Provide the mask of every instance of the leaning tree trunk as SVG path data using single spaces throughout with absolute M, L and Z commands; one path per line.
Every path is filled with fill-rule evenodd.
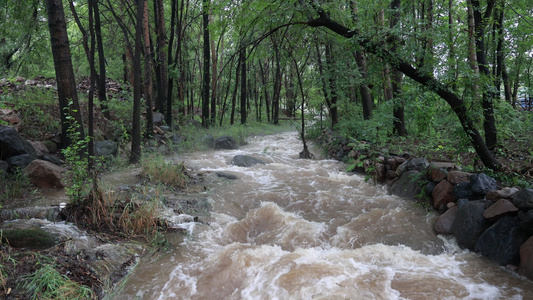
M 61 147 L 65 148 L 70 145 L 71 141 L 67 134 L 69 126 L 69 119 L 76 122 L 79 126 L 78 129 L 80 134 L 79 138 L 84 140 L 84 133 L 82 120 L 79 105 L 75 79 L 72 63 L 64 11 L 62 0 L 46 0 L 49 30 L 51 38 L 51 44 L 58 90 L 58 96 L 61 124 Z

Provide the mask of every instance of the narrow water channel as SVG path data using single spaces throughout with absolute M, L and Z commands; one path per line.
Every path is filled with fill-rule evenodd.
M 236 150 L 214 151 L 182 155 L 174 158 L 192 168 L 208 172 L 224 172 L 236 175 L 238 180 L 225 180 L 210 186 L 206 194 L 213 207 L 209 222 L 190 224 L 188 237 L 181 243 L 174 243 L 170 252 L 156 260 L 144 259 L 123 288 L 113 299 L 533 299 L 533 283 L 471 252 L 460 249 L 451 237 L 434 235 L 432 225 L 435 215 L 415 206 L 414 202 L 389 195 L 384 187 L 367 183 L 362 176 L 345 173 L 343 164 L 332 160 L 302 160 L 297 158 L 302 146 L 295 132 L 275 135 L 254 137 L 248 145 Z M 268 164 L 245 168 L 231 165 L 230 160 L 237 154 L 255 156 Z

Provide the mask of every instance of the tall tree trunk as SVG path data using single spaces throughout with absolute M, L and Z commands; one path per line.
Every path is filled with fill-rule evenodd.
M 58 96 L 61 124 L 61 147 L 65 148 L 70 145 L 71 141 L 67 134 L 69 123 L 67 117 L 67 113 L 79 126 L 80 139 L 84 139 L 84 133 L 82 120 L 80 111 L 75 79 L 72 63 L 66 24 L 62 0 L 46 0 L 46 4 L 50 37 L 58 90 Z
M 240 106 L 241 124 L 246 124 L 247 118 L 247 83 L 246 57 L 246 46 L 241 49 L 240 61 L 241 67 L 241 87 Z
M 472 4 L 473 11 L 475 30 L 476 57 L 480 73 L 486 78 L 490 80 L 492 76 L 490 72 L 486 56 L 485 37 L 485 29 L 492 12 L 493 7 L 496 0 L 489 0 L 484 15 L 482 12 L 480 2 L 479 0 L 469 0 L 471 6 Z M 497 134 L 496 123 L 494 115 L 494 108 L 493 104 L 494 98 L 494 94 L 489 91 L 483 91 L 482 104 L 484 120 L 483 125 L 485 133 L 485 143 L 490 150 L 494 149 L 497 143 Z
M 152 110 L 153 103 L 152 98 L 153 100 L 152 70 L 152 52 L 149 25 L 148 2 L 147 0 L 144 3 L 143 25 L 144 43 L 144 96 L 146 108 L 146 127 L 145 138 L 149 139 L 152 137 L 154 129 L 153 120 L 153 108 Z
M 94 9 L 94 19 L 95 31 L 99 61 L 99 65 L 98 86 L 98 96 L 100 104 L 100 108 L 103 112 L 105 117 L 109 119 L 111 118 L 110 112 L 108 106 L 106 91 L 106 72 L 105 59 L 101 29 L 101 24 L 99 6 L 98 1 L 94 1 L 93 5 Z
M 334 128 L 339 122 L 337 102 L 338 101 L 337 90 L 337 84 L 335 68 L 335 64 L 336 62 L 333 56 L 332 47 L 333 43 L 329 40 L 328 40 L 325 47 L 326 51 L 325 53 L 326 61 L 326 70 L 327 70 L 326 74 L 329 91 L 330 98 L 329 99 L 328 106 L 331 122 L 332 128 Z
M 231 106 L 230 121 L 230 125 L 234 125 L 235 119 L 236 101 L 238 86 L 239 84 L 241 63 L 240 65 L 241 58 L 239 56 L 239 62 L 237 63 L 236 72 L 235 70 L 236 74 L 235 84 L 232 96 Z M 242 55 L 242 52 L 239 54 Z
M 202 17 L 203 15 L 203 69 L 202 92 L 202 126 L 206 129 L 209 125 L 209 103 L 210 81 L 210 48 L 209 23 L 209 10 L 210 0 L 203 0 Z
M 133 91 L 133 104 L 132 127 L 132 143 L 130 157 L 130 163 L 137 163 L 141 156 L 141 78 L 141 57 L 142 53 L 141 49 L 142 45 L 143 29 L 143 20 L 144 4 L 146 0 L 137 0 L 137 13 L 136 20 L 135 43 L 135 47 L 133 61 L 133 74 L 134 78 Z
M 167 57 L 164 49 L 167 47 L 167 37 L 165 31 L 164 2 L 163 0 L 154 0 L 156 27 L 157 43 L 157 64 L 159 72 L 160 84 L 157 85 L 158 89 L 158 100 L 160 112 L 165 114 L 165 120 L 171 120 L 171 103 L 169 104 L 167 100 L 168 86 L 168 72 Z M 172 125 L 167 122 L 168 127 Z
M 392 74 L 392 90 L 394 101 L 393 118 L 393 132 L 399 136 L 407 136 L 407 131 L 405 126 L 404 109 L 404 101 L 402 98 L 402 88 L 403 74 L 397 69 L 393 67 Z M 393 0 L 390 6 L 393 11 L 390 23 L 390 28 L 392 29 L 397 26 L 400 21 L 400 14 L 401 0 Z M 399 42 L 399 39 L 395 36 L 392 41 L 391 52 L 396 53 Z
M 267 59 L 265 59 L 264 68 L 262 63 L 260 61 L 259 64 L 260 72 L 263 89 L 264 96 L 266 109 L 267 121 L 268 122 L 270 122 L 270 100 L 267 85 L 267 80 L 269 76 L 268 72 L 268 68 L 269 64 Z
M 88 171 L 92 170 L 94 165 L 94 97 L 94 93 L 96 81 L 97 74 L 95 68 L 95 25 L 93 22 L 96 16 L 97 10 L 95 6 L 97 1 L 98 0 L 88 0 L 89 12 L 89 21 L 90 39 L 89 62 L 91 74 L 90 75 L 90 84 L 88 96 L 88 134 L 89 138 L 88 145 Z
M 174 60 L 172 53 L 174 42 L 176 24 L 177 6 L 178 8 L 177 0 L 171 0 L 171 22 L 169 32 L 170 33 L 168 46 L 167 51 L 167 67 L 173 66 Z M 167 80 L 168 84 L 167 93 L 166 100 L 167 98 L 167 106 L 165 119 L 168 126 L 172 127 L 173 115 L 172 111 L 174 78 L 174 76 L 167 72 Z
M 278 125 L 279 123 L 280 95 L 281 97 L 281 76 L 282 78 L 280 62 L 279 48 L 277 44 L 273 38 L 273 42 L 275 55 L 275 59 L 274 86 L 272 104 L 272 118 L 273 124 Z

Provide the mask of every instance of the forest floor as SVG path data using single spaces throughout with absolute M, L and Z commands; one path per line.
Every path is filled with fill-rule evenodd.
M 53 258 L 53 262 L 61 274 L 65 274 L 71 280 L 91 288 L 95 295 L 100 295 L 103 290 L 109 288 L 92 269 L 84 257 L 74 256 L 66 253 L 64 243 L 60 243 L 56 246 L 45 250 L 35 251 L 13 248 L 0 244 L 0 257 L 3 261 L 0 265 L 0 286 L 3 290 L 3 295 L 10 299 L 27 299 L 27 295 L 21 290 L 16 288 L 22 277 L 34 273 L 38 269 L 43 257 Z M 496 154 L 497 158 L 504 166 L 502 171 L 494 176 L 503 184 L 511 184 L 516 181 L 531 185 L 533 181 L 533 144 L 530 136 L 519 138 L 507 139 L 500 144 L 505 145 L 497 149 Z M 428 143 L 423 139 L 406 138 L 395 142 L 395 146 L 416 157 L 424 157 L 430 161 L 449 161 L 476 168 L 480 163 L 477 159 L 475 153 L 456 153 L 449 148 L 429 150 L 423 146 Z M 30 115 L 27 119 L 22 118 L 21 123 L 13 124 L 22 135 L 33 140 L 44 140 L 57 136 L 57 132 L 42 131 L 46 124 L 39 123 L 41 119 L 18 108 L 4 98 L 0 98 L 0 109 L 9 109 L 20 115 Z M 95 117 L 95 126 L 100 136 L 110 137 L 117 128 L 96 108 Z M 50 116 L 59 121 L 59 112 L 57 104 L 44 102 L 36 105 L 35 110 L 40 111 L 39 116 Z M 16 84 L 3 82 L 0 86 L 0 96 L 11 95 L 16 98 L 18 93 L 25 92 L 19 89 Z M 125 238 L 105 233 L 94 233 L 101 241 L 118 242 Z M 111 82 L 109 92 L 118 98 L 127 90 L 122 88 L 118 83 Z M 51 88 L 44 85 L 50 85 L 50 81 L 43 78 L 36 78 L 35 86 L 41 85 L 37 88 Z M 80 92 L 87 92 L 87 82 L 83 81 L 79 84 Z M 81 105 L 82 115 L 87 116 L 86 105 Z M 4 276 L 9 274 L 8 270 L 15 270 L 16 276 Z M 124 270 L 130 267 L 125 263 Z M 117 117 L 112 112 L 112 118 Z

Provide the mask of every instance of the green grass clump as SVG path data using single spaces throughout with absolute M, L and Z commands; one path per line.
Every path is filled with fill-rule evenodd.
M 96 298 L 92 291 L 89 287 L 81 285 L 71 280 L 67 277 L 61 274 L 50 264 L 44 264 L 42 267 L 32 274 L 25 276 L 22 285 L 24 289 L 28 290 L 31 299 L 94 299 Z
M 153 155 L 143 159 L 141 162 L 142 169 L 142 175 L 150 181 L 156 184 L 162 184 L 170 187 L 185 188 L 187 185 L 189 178 L 187 174 L 187 170 L 183 163 L 179 163 L 167 161 L 162 155 Z

